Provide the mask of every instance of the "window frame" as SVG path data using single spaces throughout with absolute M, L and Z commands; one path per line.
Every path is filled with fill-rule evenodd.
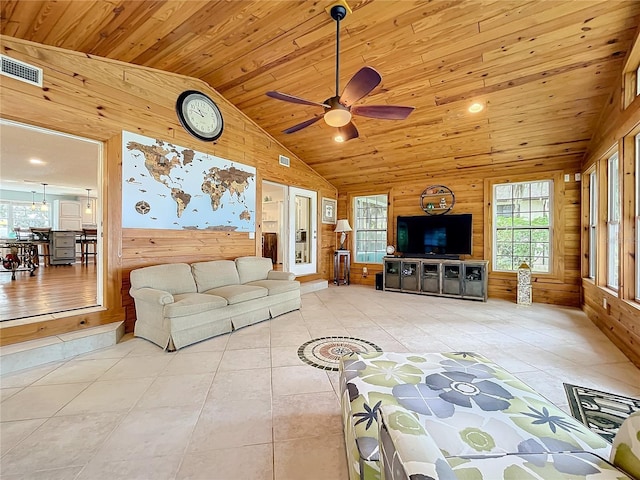
M 620 176 L 620 156 L 617 149 L 606 159 L 607 180 L 606 197 L 607 201 L 606 234 L 606 271 L 605 286 L 614 292 L 618 292 L 620 285 L 620 247 L 619 243 L 620 235 L 621 213 L 621 201 L 620 197 L 621 193 Z
M 484 258 L 491 259 L 493 255 L 493 232 L 492 197 L 493 185 L 497 183 L 508 183 L 512 182 L 544 180 L 552 179 L 554 187 L 552 208 L 554 221 L 551 232 L 551 237 L 553 253 L 550 264 L 552 267 L 549 273 L 532 273 L 532 282 L 541 281 L 547 284 L 561 284 L 565 282 L 565 240 L 565 221 L 566 211 L 564 207 L 566 199 L 565 186 L 563 180 L 564 170 L 550 170 L 543 172 L 537 172 L 525 174 L 514 174 L 484 179 L 484 191 L 485 205 L 484 212 L 485 226 L 483 230 Z M 493 269 L 493 263 L 490 259 L 488 271 L 491 277 L 499 281 L 513 281 L 518 273 L 511 272 L 497 271 Z
M 19 225 L 20 228 L 27 228 L 30 226 L 45 227 L 51 227 L 52 225 L 51 209 L 49 209 L 45 212 L 40 211 L 40 202 L 34 203 L 33 201 L 21 200 L 0 200 L 0 205 L 7 205 L 7 216 L 6 235 L 0 235 L 4 238 L 13 238 L 12 235 L 18 225 L 16 225 L 16 207 L 25 208 L 27 215 L 29 210 L 37 212 L 40 216 L 44 213 L 46 217 L 46 224 L 42 224 L 36 225 L 31 222 L 26 225 Z M 34 204 L 37 209 L 31 209 Z
M 597 264 L 598 246 L 598 182 L 596 169 L 587 174 L 589 179 L 588 198 L 588 234 L 587 238 L 588 246 L 588 263 L 587 278 L 596 281 L 598 262 Z
M 635 301 L 640 303 L 640 133 L 635 134 L 635 216 L 635 256 Z
M 379 193 L 358 194 L 352 196 L 352 210 L 351 214 L 352 238 L 351 244 L 353 252 L 352 259 L 352 263 L 367 264 L 383 264 L 383 258 L 386 254 L 386 248 L 388 244 L 390 219 L 391 215 L 389 201 L 389 192 Z M 374 197 L 385 197 L 386 208 L 384 209 L 385 215 L 385 228 L 368 228 L 370 229 L 359 228 L 359 218 L 368 218 L 366 217 L 358 217 L 358 203 L 360 199 L 372 198 Z M 384 232 L 384 244 L 380 250 L 367 248 L 361 253 L 364 255 L 374 255 L 374 260 L 368 260 L 360 260 L 360 251 L 358 248 L 359 242 L 377 242 L 380 240 L 372 239 L 359 239 L 359 232 Z M 380 261 L 375 260 L 377 256 L 380 256 Z
M 637 34 L 631 46 L 623 68 L 622 81 L 622 93 L 621 98 L 622 104 L 621 106 L 623 110 L 629 107 L 640 94 L 640 35 Z
M 548 246 L 547 263 L 547 270 L 536 270 L 533 259 L 534 255 L 530 253 L 528 259 L 524 259 L 532 269 L 535 274 L 548 274 L 552 271 L 553 245 L 553 239 L 552 235 L 554 222 L 553 215 L 553 205 L 554 181 L 550 178 L 536 180 L 512 182 L 495 183 L 492 188 L 492 202 L 493 206 L 492 213 L 492 259 L 493 271 L 504 273 L 513 273 L 517 272 L 519 266 L 513 263 L 514 257 L 518 265 L 520 261 L 513 252 L 510 256 L 512 262 L 512 269 L 497 269 L 498 259 L 498 231 L 509 231 L 514 232 L 518 230 L 526 230 L 530 232 L 543 230 L 548 232 L 548 242 L 534 242 L 530 239 L 533 235 L 529 235 L 529 244 L 536 243 L 546 243 Z M 511 186 L 520 185 L 529 185 L 529 191 L 532 183 L 548 183 L 548 194 L 547 198 L 548 204 L 546 210 L 549 220 L 549 226 L 537 226 L 533 225 L 517 227 L 513 225 L 510 227 L 498 227 L 496 219 L 500 216 L 504 216 L 505 212 L 500 212 L 500 206 L 496 198 L 496 190 L 500 187 L 507 185 Z M 512 208 L 510 212 L 506 212 L 512 216 L 520 209 Z M 518 243 L 512 235 L 511 244 L 512 247 Z M 533 197 L 530 193 L 528 197 L 530 202 Z M 514 198 L 511 198 L 511 205 L 514 205 Z

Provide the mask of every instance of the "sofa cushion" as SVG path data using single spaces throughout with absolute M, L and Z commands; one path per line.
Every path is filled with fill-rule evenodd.
M 191 265 L 192 272 L 197 286 L 197 291 L 202 293 L 214 288 L 230 285 L 235 285 L 240 283 L 239 276 L 236 267 L 235 262 L 231 260 L 215 260 L 217 261 L 201 262 L 195 263 Z
M 300 282 L 296 281 L 280 280 L 259 280 L 257 281 L 250 282 L 245 285 L 257 286 L 265 288 L 268 290 L 268 295 L 275 295 L 286 292 L 291 291 L 300 290 Z
M 267 276 L 267 280 L 288 280 L 290 281 L 295 280 L 295 274 L 291 272 L 288 272 L 271 270 L 268 274 Z
M 362 460 L 379 460 L 377 451 L 378 433 L 373 423 L 367 420 L 374 417 L 382 404 L 400 405 L 413 412 L 446 456 L 478 455 L 514 453 L 536 453 L 540 451 L 589 451 L 608 458 L 610 446 L 598 435 L 558 408 L 515 377 L 483 356 L 468 352 L 444 353 L 375 353 L 342 356 L 340 384 L 342 395 L 345 431 L 353 431 L 353 437 L 347 440 L 356 442 Z
M 175 302 L 165 306 L 164 313 L 165 317 L 173 318 L 196 314 L 224 307 L 228 304 L 224 297 L 199 293 L 189 293 L 187 294 L 174 294 L 174 298 Z
M 222 297 L 231 305 L 267 296 L 269 291 L 264 287 L 245 285 L 232 285 L 230 286 L 225 286 L 212 289 L 205 292 L 208 295 L 213 295 Z
M 189 293 L 194 293 L 197 291 L 195 282 L 189 265 L 184 263 L 176 263 L 151 266 L 132 270 L 130 274 L 130 280 L 132 288 L 143 288 L 147 287 L 165 291 L 172 294 Z
M 268 273 L 273 267 L 271 258 L 267 258 L 251 256 L 252 257 L 240 257 L 235 260 L 236 265 L 240 280 L 240 283 L 244 284 L 258 280 L 263 280 L 267 278 Z
M 429 434 L 420 423 L 416 416 L 402 407 L 391 405 L 382 405 L 378 411 L 378 424 L 380 456 L 382 462 L 381 467 L 381 477 L 385 480 L 409 480 L 413 478 L 436 478 L 444 480 L 456 480 L 457 478 L 444 456 Z

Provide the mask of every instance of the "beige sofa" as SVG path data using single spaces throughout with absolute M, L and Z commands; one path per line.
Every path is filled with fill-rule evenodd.
M 234 260 L 222 260 L 194 263 L 190 265 L 184 263 L 166 264 L 140 268 L 132 271 L 130 275 L 131 286 L 130 295 L 134 298 L 137 318 L 134 330 L 135 335 L 151 341 L 165 349 L 175 350 L 202 340 L 218 335 L 298 309 L 301 305 L 300 284 L 292 273 L 273 271 L 271 259 L 259 257 L 241 257 Z

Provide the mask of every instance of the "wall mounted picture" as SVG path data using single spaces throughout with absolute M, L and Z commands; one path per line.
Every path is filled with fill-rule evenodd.
M 337 205 L 337 201 L 334 199 L 326 198 L 322 198 L 321 209 L 322 207 L 322 224 L 336 224 Z
M 254 167 L 235 162 L 152 138 L 129 132 L 123 131 L 122 158 L 123 162 L 122 207 L 122 224 L 124 228 L 139 228 L 255 232 L 256 186 L 255 180 L 256 171 Z

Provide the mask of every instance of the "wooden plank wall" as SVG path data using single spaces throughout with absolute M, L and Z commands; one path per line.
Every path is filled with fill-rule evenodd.
M 317 191 L 319 197 L 336 198 L 336 189 L 207 85 L 199 80 L 84 54 L 1 36 L 2 54 L 44 69 L 44 85 L 42 89 L 3 76 L 0 103 L 3 118 L 106 142 L 103 178 L 103 206 L 105 311 L 87 315 L 78 315 L 42 323 L 2 329 L 2 345 L 124 319 L 128 330 L 132 330 L 135 312 L 127 292 L 129 272 L 136 267 L 169 262 L 186 262 L 234 258 L 240 256 L 261 254 L 261 228 L 258 221 L 255 241 L 246 233 L 197 231 L 122 229 L 121 220 L 121 131 L 125 130 L 173 142 L 178 145 L 257 167 L 257 199 L 261 198 L 261 181 L 267 180 Z M 175 113 L 175 102 L 178 95 L 188 89 L 200 90 L 211 96 L 221 109 L 225 123 L 224 133 L 215 144 L 198 141 L 186 133 L 180 125 Z M 320 226 L 318 272 L 322 278 L 330 278 L 334 236 L 331 225 L 324 225 L 317 219 Z M 291 158 L 291 168 L 279 166 L 278 159 L 280 153 Z M 260 202 L 256 207 L 256 219 L 262 219 Z
M 556 241 L 561 250 L 555 257 L 562 271 L 554 278 L 542 275 L 533 275 L 533 297 L 535 302 L 572 306 L 580 306 L 580 183 L 574 180 L 574 174 L 580 171 L 581 155 L 573 154 L 527 161 L 516 161 L 496 167 L 467 168 L 463 171 L 449 171 L 446 164 L 439 171 L 424 173 L 416 172 L 413 179 L 390 178 L 387 186 L 362 184 L 346 191 L 339 191 L 338 217 L 352 219 L 353 196 L 389 193 L 389 214 L 388 241 L 395 246 L 396 216 L 425 214 L 420 207 L 420 195 L 426 187 L 436 184 L 446 185 L 456 194 L 456 204 L 451 214 L 471 213 L 473 217 L 473 253 L 464 259 L 490 259 L 490 252 L 485 252 L 485 245 L 491 234 L 486 211 L 490 198 L 485 198 L 484 187 L 485 181 L 494 179 L 535 173 L 548 178 L 555 173 L 570 174 L 571 180 L 563 184 L 564 194 L 561 207 L 563 218 L 563 236 Z M 489 297 L 516 301 L 516 273 L 495 273 L 489 272 Z M 353 283 L 359 283 L 373 286 L 375 282 L 375 273 L 383 270 L 381 264 L 365 264 L 351 263 L 351 279 Z M 363 266 L 367 266 L 368 276 L 362 277 Z
M 597 249 L 598 272 L 595 281 L 586 278 L 582 279 L 583 297 L 582 308 L 590 318 L 634 364 L 640 367 L 640 304 L 634 300 L 635 283 L 634 278 L 634 270 L 636 262 L 640 261 L 640 252 L 634 252 L 635 229 L 633 220 L 634 212 L 634 184 L 639 173 L 636 169 L 634 159 L 636 153 L 633 137 L 640 132 L 640 96 L 635 96 L 627 108 L 623 110 L 623 98 L 628 98 L 630 88 L 623 89 L 623 74 L 618 79 L 620 88 L 615 89 L 602 113 L 598 126 L 589 147 L 583 167 L 583 174 L 597 166 L 600 204 L 599 231 Z M 619 152 L 619 161 L 621 169 L 620 180 L 622 193 L 620 233 L 620 247 L 621 255 L 619 279 L 620 287 L 618 293 L 606 288 L 606 226 L 604 222 L 606 214 L 606 159 L 612 150 L 617 147 Z M 582 264 L 585 278 L 588 272 L 588 191 L 585 187 L 583 195 Z M 637 34 L 633 54 L 637 60 L 640 53 L 640 42 Z

